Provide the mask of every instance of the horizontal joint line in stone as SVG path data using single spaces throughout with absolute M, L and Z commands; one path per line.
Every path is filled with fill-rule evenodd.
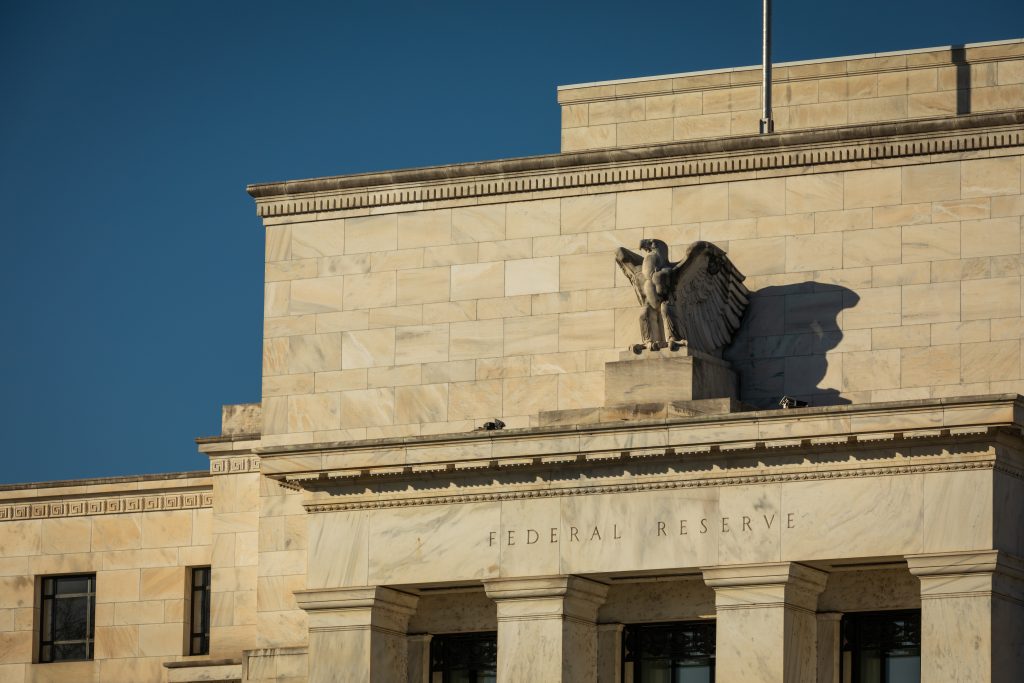
M 334 632 L 357 631 L 368 631 L 381 634 L 402 637 L 408 635 L 404 632 L 391 629 L 377 625 L 340 625 L 336 626 L 309 626 L 309 632 Z
M 814 615 L 816 614 L 815 610 L 806 608 L 786 601 L 774 601 L 772 602 L 746 603 L 733 605 L 720 605 L 716 606 L 716 612 L 737 611 L 745 611 L 753 609 L 770 609 L 787 608 L 802 613 Z
M 562 614 L 540 614 L 536 615 L 497 616 L 498 623 L 506 622 L 537 621 L 560 621 L 573 623 L 590 626 L 595 625 L 593 621 L 570 615 Z

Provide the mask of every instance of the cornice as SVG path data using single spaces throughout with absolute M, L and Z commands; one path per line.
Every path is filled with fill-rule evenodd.
M 715 476 L 696 478 L 678 478 L 660 481 L 647 481 L 641 480 L 612 484 L 591 484 L 539 489 L 483 492 L 453 491 L 444 495 L 379 499 L 321 501 L 304 503 L 304 508 L 310 513 L 315 513 L 440 505 L 459 503 L 495 502 L 526 499 L 706 488 L 829 480 L 982 470 L 1007 470 L 991 460 L 921 464 L 905 464 L 881 467 L 853 468 L 842 470 L 816 470 L 796 472 L 765 473 Z M 1015 469 L 1010 471 L 1014 477 L 1024 479 L 1024 472 Z
M 803 168 L 839 163 L 872 161 L 1024 146 L 1024 108 L 1014 111 L 829 128 L 770 135 L 739 136 L 656 145 L 548 155 L 394 171 L 250 185 L 246 190 L 256 199 L 258 215 L 263 218 L 332 211 L 367 210 L 379 207 L 506 195 L 510 196 L 651 181 L 694 179 L 723 174 Z

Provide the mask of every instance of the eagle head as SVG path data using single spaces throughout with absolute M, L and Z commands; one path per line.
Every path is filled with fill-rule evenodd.
M 641 240 L 639 244 L 639 249 L 643 252 L 654 252 L 660 255 L 661 259 L 667 263 L 668 257 L 668 247 L 666 243 L 657 239 L 646 238 Z

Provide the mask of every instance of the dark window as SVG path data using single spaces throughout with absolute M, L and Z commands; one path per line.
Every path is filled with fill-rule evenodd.
M 209 653 L 210 613 L 210 599 L 211 571 L 210 567 L 193 567 L 191 571 L 191 583 L 188 655 L 204 655 Z
M 634 625 L 626 626 L 623 632 L 623 683 L 710 683 L 714 680 L 715 662 L 716 630 L 714 621 L 700 621 Z
M 844 615 L 841 623 L 842 643 L 842 682 L 847 683 L 919 683 L 921 679 L 920 672 L 920 631 L 921 619 L 920 610 L 866 613 L 852 613 Z
M 61 661 L 90 660 L 94 655 L 95 611 L 95 574 L 48 577 L 42 578 L 39 650 L 39 661 L 44 663 Z
M 497 634 L 492 632 L 433 636 L 431 643 L 431 683 L 496 683 L 497 648 Z

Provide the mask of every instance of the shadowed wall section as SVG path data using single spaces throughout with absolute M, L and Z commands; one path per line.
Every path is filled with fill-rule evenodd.
M 744 321 L 733 343 L 724 353 L 740 377 L 740 399 L 759 408 L 775 407 L 784 394 L 818 406 L 849 404 L 837 387 L 841 385 L 841 364 L 836 362 L 830 367 L 829 352 L 837 348 L 844 338 L 840 322 L 843 310 L 856 306 L 861 298 L 850 289 L 840 286 L 809 281 L 791 285 L 766 287 L 753 293 Z

